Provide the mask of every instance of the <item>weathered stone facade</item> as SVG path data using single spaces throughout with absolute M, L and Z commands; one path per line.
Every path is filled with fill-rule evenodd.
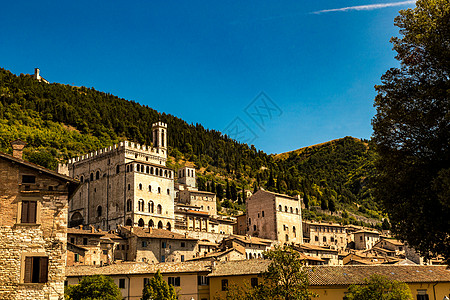
M 259 190 L 246 201 L 247 215 L 248 234 L 254 236 L 267 239 L 276 240 L 282 243 L 303 243 L 302 219 L 301 212 L 301 199 L 298 197 L 292 197 L 263 190 Z
M 64 287 L 67 243 L 66 236 L 69 199 L 78 186 L 78 181 L 22 160 L 21 154 L 12 156 L 0 153 L 0 299 L 62 299 L 64 292 Z
M 307 237 L 310 241 L 310 245 L 315 245 L 328 247 L 329 246 L 334 247 L 337 249 L 343 250 L 347 248 L 347 236 L 346 227 L 342 225 L 334 223 L 330 223 L 309 221 L 303 221 L 303 231 L 304 237 Z
M 166 228 L 170 230 L 174 225 L 174 172 L 166 167 L 167 155 L 167 125 L 161 122 L 153 124 L 153 148 L 126 141 L 112 147 L 101 149 L 93 153 L 69 160 L 68 166 L 60 166 L 61 172 L 68 172 L 69 176 L 79 179 L 82 183 L 80 190 L 74 197 L 69 208 L 69 214 L 70 226 L 85 225 L 89 224 L 106 231 L 115 228 L 119 225 Z

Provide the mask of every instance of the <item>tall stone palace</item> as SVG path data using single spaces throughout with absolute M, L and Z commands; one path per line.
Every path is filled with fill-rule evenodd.
M 125 141 L 89 154 L 69 160 L 68 164 L 60 165 L 58 171 L 80 181 L 81 187 L 74 196 L 69 206 L 69 227 L 88 224 L 103 230 L 115 229 L 119 225 L 162 228 L 170 230 L 175 226 L 174 205 L 174 171 L 166 167 L 167 155 L 167 124 L 160 122 L 152 124 L 153 147 L 147 146 Z

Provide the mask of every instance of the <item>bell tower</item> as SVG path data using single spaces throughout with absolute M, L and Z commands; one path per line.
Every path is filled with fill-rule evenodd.
M 164 153 L 167 149 L 167 124 L 162 122 L 152 123 L 153 146 L 153 147 L 159 149 L 164 150 Z

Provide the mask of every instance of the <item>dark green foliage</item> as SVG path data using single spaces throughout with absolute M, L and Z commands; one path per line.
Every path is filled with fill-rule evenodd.
M 9 141 L 20 138 L 28 143 L 25 154 L 26 158 L 53 169 L 58 160 L 63 160 L 111 145 L 125 139 L 147 144 L 151 144 L 151 123 L 161 120 L 168 124 L 169 154 L 176 158 L 174 165 L 181 159 L 191 160 L 199 167 L 207 168 L 200 177 L 200 171 L 198 185 L 201 190 L 209 189 L 217 194 L 219 201 L 225 197 L 234 201 L 238 199 L 238 190 L 245 186 L 253 186 L 254 192 L 261 188 L 291 195 L 306 193 L 309 198 L 309 206 L 320 206 L 320 196 L 326 191 L 335 196 L 336 206 L 347 207 L 362 204 L 371 212 L 379 210 L 366 184 L 372 173 L 372 150 L 366 144 L 356 139 L 348 137 L 320 145 L 305 148 L 291 152 L 282 158 L 259 151 L 252 145 L 241 144 L 216 131 L 203 128 L 200 124 L 189 124 L 178 118 L 158 112 L 146 106 L 85 87 L 75 87 L 59 84 L 46 84 L 38 82 L 28 75 L 15 76 L 10 72 L 0 68 L 0 151 L 10 152 Z M 39 154 L 31 155 L 37 149 Z M 227 185 L 225 179 L 229 180 Z
M 141 300 L 176 300 L 177 296 L 173 286 L 168 284 L 163 278 L 159 270 L 157 272 L 147 285 L 144 286 L 143 293 Z
M 385 218 L 382 223 L 382 230 L 389 230 L 391 229 L 391 225 L 388 220 L 389 219 Z
M 450 261 L 450 202 L 450 185 L 448 184 L 450 172 L 450 28 L 450 6 L 448 0 L 418 0 L 415 9 L 402 10 L 395 20 L 395 25 L 400 28 L 401 37 L 396 37 L 391 40 L 397 53 L 396 59 L 400 61 L 402 67 L 389 69 L 382 77 L 382 84 L 376 87 L 378 94 L 375 99 L 376 115 L 373 120 L 374 137 L 378 158 L 376 163 L 377 173 L 375 184 L 375 196 L 383 205 L 389 216 L 393 233 L 421 252 L 426 258 L 440 254 Z
M 120 300 L 122 299 L 120 290 L 111 278 L 103 275 L 96 275 L 92 276 L 84 277 L 79 284 L 67 286 L 65 289 L 65 299 L 68 300 Z
M 362 285 L 350 285 L 349 290 L 344 299 L 347 300 L 412 300 L 413 298 L 410 290 L 407 284 L 405 283 L 394 280 L 390 280 L 384 276 L 378 275 L 372 275 L 369 279 L 365 279 L 366 284 Z

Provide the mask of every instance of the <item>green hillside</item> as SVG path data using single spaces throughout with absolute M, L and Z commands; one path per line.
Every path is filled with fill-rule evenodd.
M 16 76 L 8 70 L 0 69 L 0 151 L 10 152 L 9 141 L 20 138 L 27 142 L 26 159 L 53 169 L 59 160 L 65 160 L 71 157 L 114 144 L 125 139 L 151 145 L 151 124 L 159 120 L 166 122 L 168 126 L 169 155 L 173 157 L 170 163 L 176 168 L 185 161 L 194 162 L 199 172 L 199 189 L 215 191 L 220 199 L 229 198 L 221 205 L 236 209 L 243 209 L 245 200 L 240 192 L 244 189 L 254 189 L 260 187 L 282 193 L 306 195 L 310 206 L 322 206 L 326 210 L 335 210 L 344 209 L 369 216 L 378 217 L 378 208 L 365 185 L 372 169 L 373 153 L 365 142 L 349 137 L 279 155 L 269 155 L 255 148 L 231 139 L 217 131 L 206 129 L 199 124 L 189 124 L 174 116 L 158 112 L 151 108 L 91 88 L 70 86 L 56 83 L 48 84 L 38 82 L 29 75 Z M 318 217 L 313 212 L 311 217 Z

